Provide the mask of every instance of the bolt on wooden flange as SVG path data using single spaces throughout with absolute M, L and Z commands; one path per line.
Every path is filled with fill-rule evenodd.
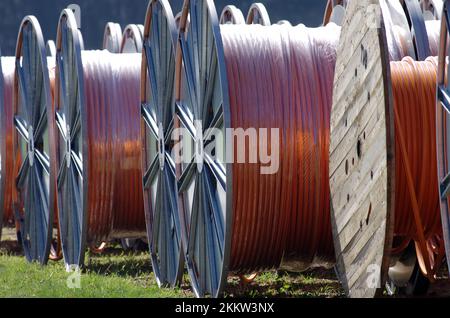
M 337 54 L 330 132 L 330 182 L 333 232 L 339 277 L 348 295 L 352 297 L 372 297 L 382 292 L 388 273 L 393 234 L 394 200 L 394 141 L 393 101 L 391 92 L 389 54 L 384 21 L 378 0 L 350 1 L 347 7 L 347 13 L 343 23 Z
M 265 26 L 270 26 L 271 24 L 270 18 L 266 8 L 262 3 L 253 3 L 250 8 L 247 15 L 246 23 L 249 24 L 259 24 Z
M 105 27 L 103 39 L 103 43 L 102 48 L 112 53 L 120 53 L 122 41 L 122 30 L 120 24 L 111 22 L 108 22 Z
M 34 16 L 26 16 L 22 22 L 19 33 L 16 50 L 13 108 L 14 138 L 14 153 L 13 151 L 15 178 L 14 200 L 13 205 L 16 210 L 16 217 L 19 221 L 22 244 L 27 260 L 46 264 L 49 258 L 56 208 L 56 186 L 54 182 L 56 171 L 50 164 L 55 157 L 54 130 L 52 117 L 53 111 L 53 104 L 47 62 L 47 54 L 39 22 Z

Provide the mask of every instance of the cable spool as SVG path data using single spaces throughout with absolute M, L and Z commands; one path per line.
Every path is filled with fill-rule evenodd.
M 243 15 L 242 11 L 233 5 L 229 5 L 225 7 L 224 8 L 220 17 L 220 24 L 228 24 L 226 23 L 233 24 L 245 24 L 246 22 Z
M 12 207 L 12 200 L 13 178 L 14 173 L 13 168 L 13 158 L 12 154 L 13 142 L 13 129 L 12 122 L 10 119 L 12 115 L 12 100 L 13 82 L 15 65 L 15 61 L 14 57 L 0 57 L 0 114 L 3 114 L 0 117 L 0 240 L 1 238 L 2 226 L 10 226 L 14 224 L 14 213 Z
M 347 7 L 349 0 L 328 0 L 327 3 L 324 15 L 323 21 L 323 25 L 326 25 L 331 22 L 335 23 L 338 25 L 342 25 L 342 22 L 345 15 L 345 8 Z
M 120 53 L 122 40 L 122 30 L 120 24 L 111 22 L 108 22 L 105 27 L 103 39 L 103 49 L 105 49 L 112 53 Z
M 435 237 L 439 235 L 439 214 L 436 209 L 437 191 L 432 185 L 436 183 L 433 171 L 434 107 L 430 105 L 434 99 L 434 80 L 436 72 L 434 59 L 415 63 L 411 57 L 403 58 L 408 55 L 400 43 L 395 44 L 387 39 L 393 33 L 392 26 L 382 11 L 383 2 L 362 1 L 349 4 L 348 11 L 342 30 L 336 65 L 335 83 L 331 116 L 330 183 L 332 203 L 332 221 L 337 259 L 337 270 L 347 294 L 353 297 L 371 297 L 381 293 L 392 261 L 405 250 L 411 241 L 415 242 L 419 263 L 430 281 L 439 266 L 440 251 L 428 249 L 436 242 Z M 425 45 L 425 41 L 415 38 L 415 45 Z M 427 50 L 425 46 L 418 48 L 418 52 Z M 371 10 L 366 9 L 370 3 Z
M 46 46 L 47 56 L 50 57 L 56 57 L 56 46 L 54 41 L 53 40 L 49 40 L 46 42 Z
M 143 25 L 129 24 L 125 29 L 123 33 L 121 46 L 120 53 L 141 53 L 143 46 Z
M 437 164 L 439 188 L 440 206 L 443 234 L 447 264 L 450 271 L 450 227 L 449 192 L 449 170 L 450 172 L 448 157 L 449 142 L 448 133 L 450 102 L 448 74 L 449 38 L 449 24 L 450 20 L 449 7 L 449 2 L 445 0 L 442 15 L 440 37 L 440 44 L 438 60 L 437 91 L 437 95 L 438 99 L 437 103 L 436 130 L 437 139 L 436 143 L 437 147 Z
M 266 8 L 265 7 L 262 3 L 253 3 L 250 8 L 247 16 L 246 23 L 249 24 L 259 24 L 265 26 L 270 26 L 271 24 L 270 18 Z
M 20 231 L 25 255 L 28 261 L 35 261 L 45 265 L 48 260 L 52 238 L 53 223 L 56 206 L 55 185 L 52 181 L 55 177 L 55 172 L 50 165 L 55 155 L 52 126 L 52 97 L 50 81 L 48 76 L 47 55 L 40 25 L 35 17 L 27 15 L 22 22 L 17 43 L 15 62 L 14 98 L 12 119 L 15 127 L 13 137 L 14 142 L 13 153 L 14 179 L 13 205 L 16 215 L 16 220 L 20 222 Z
M 57 58 L 55 104 L 57 132 L 57 148 L 55 166 L 57 170 L 57 182 L 59 222 L 64 259 L 67 267 L 83 265 L 86 244 L 92 245 L 107 241 L 112 238 L 125 238 L 141 237 L 145 235 L 140 158 L 140 133 L 137 125 L 140 115 L 138 104 L 140 72 L 141 54 L 115 54 L 105 51 L 82 51 L 81 40 L 73 14 L 70 10 L 63 10 L 59 21 L 57 37 Z
M 285 20 L 281 20 L 279 21 L 275 24 L 280 25 L 292 26 L 292 25 L 289 21 Z
M 247 26 L 219 25 L 213 1 L 190 1 L 184 3 L 178 40 L 176 76 L 176 119 L 191 135 L 189 151 L 193 156 L 190 162 L 177 163 L 177 168 L 182 245 L 194 291 L 198 297 L 207 294 L 217 297 L 224 287 L 228 273 L 247 274 L 269 268 L 277 268 L 282 264 L 300 270 L 316 265 L 330 266 L 335 263 L 328 214 L 327 198 L 328 188 L 326 175 L 327 156 L 321 157 L 320 153 L 327 154 L 327 109 L 331 104 L 331 84 L 334 65 L 334 48 L 339 37 L 339 28 L 334 25 L 309 30 L 303 26 Z M 291 143 L 280 137 L 283 154 L 295 153 L 297 157 L 281 158 L 280 171 L 272 175 L 260 175 L 261 164 L 233 164 L 225 161 L 230 142 L 215 135 L 217 158 L 200 150 L 208 148 L 210 136 L 206 127 L 216 127 L 223 133 L 227 128 L 250 127 L 282 127 Z M 307 92 L 322 99 L 312 102 L 316 111 L 308 110 L 309 102 L 296 100 L 295 96 L 308 96 Z M 313 75 L 301 69 L 316 66 L 321 64 L 322 69 Z M 313 169 L 295 165 L 301 162 L 314 162 L 318 165 Z M 312 120 L 307 127 L 300 128 L 302 114 Z M 316 144 L 308 146 L 309 136 L 316 134 Z M 299 103 L 291 104 L 280 96 L 290 96 Z M 308 57 L 300 56 L 309 50 L 318 54 Z M 191 22 L 188 32 L 184 27 L 189 14 Z M 275 87 L 261 87 L 262 83 L 269 83 Z M 298 175 L 303 177 L 290 179 L 287 175 Z M 307 83 L 318 86 L 300 88 Z M 301 151 L 309 148 L 310 157 Z M 201 119 L 204 127 L 194 125 Z M 243 97 L 244 92 L 251 92 L 252 96 Z M 297 150 L 287 148 L 297 143 Z M 309 39 L 318 45 L 310 47 Z M 207 49 L 202 43 L 212 43 Z M 293 52 L 287 57 L 281 52 Z M 261 70 L 254 65 L 265 65 Z M 288 79 L 300 86 L 291 85 Z M 287 209 L 292 203 L 295 209 Z M 280 112 L 286 111 L 285 118 Z M 302 141 L 297 141 L 297 133 Z
M 424 13 L 424 16 L 426 20 L 441 20 L 441 17 L 443 9 L 443 0 L 420 0 L 420 4 Z
M 143 151 L 143 167 L 144 201 L 152 266 L 159 286 L 174 286 L 180 282 L 183 273 L 184 263 L 181 246 L 180 221 L 178 212 L 177 191 L 175 168 L 171 155 L 173 144 L 171 140 L 172 133 L 177 124 L 173 119 L 174 99 L 175 60 L 177 29 L 171 8 L 167 0 L 151 0 L 148 6 L 144 29 L 144 45 L 141 80 L 141 99 L 142 119 L 141 124 Z

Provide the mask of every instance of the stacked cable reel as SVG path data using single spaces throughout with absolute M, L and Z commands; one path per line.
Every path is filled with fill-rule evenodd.
M 140 119 L 139 102 L 139 90 L 141 55 L 137 53 L 133 54 L 116 54 L 105 51 L 83 51 L 81 32 L 78 29 L 73 13 L 69 10 L 63 10 L 59 21 L 56 45 L 57 49 L 55 89 L 56 147 L 56 159 L 54 165 L 57 169 L 56 186 L 58 198 L 59 223 L 63 253 L 66 267 L 83 265 L 87 245 L 94 249 L 99 243 L 115 238 L 137 238 L 145 236 L 145 226 L 142 195 L 140 130 L 136 124 Z
M 247 15 L 246 23 L 249 24 L 257 24 L 265 26 L 270 26 L 271 24 L 270 18 L 266 8 L 265 7 L 262 3 L 253 3 L 250 8 Z
M 328 0 L 327 3 L 324 15 L 323 21 L 323 25 L 327 25 L 328 23 L 333 22 L 339 25 L 341 25 L 343 21 L 343 19 L 345 15 L 345 9 L 349 1 L 350 0 Z
M 356 1 L 348 4 L 337 57 L 331 120 L 330 177 L 333 233 L 337 259 L 337 269 L 341 281 L 348 295 L 354 297 L 371 297 L 382 293 L 388 277 L 408 283 L 411 277 L 418 287 L 420 275 L 414 273 L 417 255 L 418 266 L 429 281 L 433 281 L 442 261 L 445 252 L 443 242 L 439 238 L 442 234 L 438 205 L 435 151 L 434 105 L 435 97 L 436 63 L 431 57 L 419 62 L 413 61 L 424 59 L 431 50 L 424 44 L 430 40 L 414 36 L 411 48 L 405 32 L 398 32 L 392 23 L 397 19 L 385 14 L 386 5 L 398 4 L 381 1 Z M 411 19 L 415 10 L 407 10 L 410 21 L 418 19 L 423 13 Z
M 441 16 L 443 11 L 443 0 L 420 0 L 420 4 L 422 9 L 424 13 L 424 16 L 426 20 L 441 20 Z
M 143 45 L 143 36 L 144 26 L 137 24 L 131 24 L 126 26 L 123 32 L 122 38 L 122 42 L 120 46 L 120 53 L 142 53 Z M 148 241 L 146 237 L 141 239 L 131 238 L 122 238 L 120 241 L 122 248 L 127 251 L 148 249 L 147 248 L 144 242 Z
M 142 119 L 141 124 L 143 151 L 143 166 L 144 202 L 147 225 L 149 245 L 153 270 L 159 286 L 176 286 L 181 280 L 184 267 L 184 259 L 182 255 L 180 225 L 178 210 L 175 164 L 172 159 L 172 134 L 176 124 L 172 115 L 174 110 L 175 61 L 177 29 L 175 20 L 169 2 L 165 0 L 151 0 L 148 6 L 144 28 L 144 43 L 141 82 L 141 107 Z
M 242 11 L 233 5 L 227 5 L 229 6 L 225 6 L 221 14 L 220 19 L 220 24 L 245 24 L 246 22 L 243 15 Z
M 137 24 L 130 24 L 125 27 L 122 37 L 122 42 L 120 46 L 120 53 L 141 53 L 143 48 L 143 38 L 144 26 Z
M 36 18 L 28 15 L 22 22 L 18 38 L 15 60 L 15 65 L 13 114 L 10 119 L 14 124 L 13 142 L 13 164 L 14 170 L 13 205 L 16 221 L 19 225 L 22 244 L 27 260 L 46 264 L 51 253 L 51 259 L 58 259 L 58 240 L 53 244 L 53 230 L 56 224 L 55 219 L 57 212 L 55 185 L 53 181 L 56 177 L 55 172 L 50 163 L 55 160 L 53 114 L 53 87 L 55 60 L 46 49 L 40 26 Z
M 183 142 L 192 158 L 184 158 L 181 164 L 176 159 L 182 244 L 193 289 L 198 297 L 208 294 L 217 297 L 222 292 L 227 280 L 228 273 L 247 274 L 273 268 L 282 268 L 299 271 L 315 266 L 331 266 L 335 263 L 329 216 L 327 172 L 327 112 L 330 108 L 335 49 L 339 36 L 339 27 L 334 24 L 314 29 L 284 25 L 265 26 L 257 25 L 220 25 L 213 1 L 185 1 L 180 25 L 177 50 L 175 119 L 188 134 L 183 136 Z M 266 175 L 260 173 L 264 166 L 261 162 L 246 164 L 226 160 L 234 151 L 224 132 L 231 128 L 279 128 L 284 132 L 278 141 L 282 148 L 281 153 L 294 155 L 281 158 L 279 171 Z M 301 116 L 306 116 L 311 122 L 302 128 Z M 318 96 L 313 100 L 302 100 L 300 96 Z M 315 170 L 308 166 L 308 162 L 318 164 Z M 190 19 L 189 30 L 185 26 L 189 15 Z M 249 148 L 241 152 L 249 157 Z M 308 42 L 311 37 L 314 43 L 321 43 L 316 46 Z M 309 144 L 313 135 L 316 140 L 314 144 Z M 288 175 L 300 175 L 299 180 Z M 303 136 L 300 142 L 296 139 L 299 134 Z M 311 82 L 312 87 L 301 86 Z M 269 83 L 270 87 L 263 87 L 263 83 Z M 308 58 L 300 54 L 312 54 Z M 204 151 L 213 148 L 211 154 Z
M 104 32 L 103 39 L 103 43 L 102 48 L 112 53 L 120 53 L 121 49 L 122 39 L 123 39 L 122 30 L 120 24 L 112 22 L 108 22 L 105 27 Z
M 12 154 L 13 144 L 13 127 L 11 119 L 12 113 L 12 100 L 15 63 L 15 57 L 0 56 L 0 112 L 3 116 L 0 116 L 0 240 L 3 227 L 14 227 L 14 214 L 12 205 L 13 177 L 14 173 L 13 168 L 13 158 Z
M 450 108 L 449 79 L 448 81 L 449 68 L 448 64 L 449 52 L 450 16 L 450 2 L 445 0 L 443 8 L 441 23 L 440 40 L 440 44 L 438 60 L 437 85 L 437 95 L 438 99 L 437 106 L 436 126 L 437 136 L 437 156 L 439 191 L 441 216 L 443 231 L 443 237 L 445 242 L 447 263 L 450 272 L 450 214 L 449 203 L 450 173 L 448 156 L 449 142 L 449 138 L 448 127 L 450 123 L 449 118 Z

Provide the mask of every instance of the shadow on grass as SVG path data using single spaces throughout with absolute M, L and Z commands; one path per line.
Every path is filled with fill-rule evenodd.
M 317 269 L 301 274 L 296 274 L 281 272 L 276 273 L 274 272 L 268 277 L 264 275 L 260 275 L 252 283 L 244 283 L 237 277 L 230 278 L 225 293 L 228 297 L 274 297 L 285 298 L 302 297 L 306 298 L 315 297 L 343 297 L 344 293 L 332 270 L 327 270 Z
M 85 271 L 105 276 L 114 275 L 122 277 L 139 277 L 150 274 L 152 272 L 152 268 L 149 253 L 141 251 L 124 251 L 120 246 L 107 247 L 101 254 L 91 254 L 86 261 Z
M 11 256 L 24 256 L 22 248 L 18 243 L 16 240 L 4 240 L 0 242 L 0 254 Z

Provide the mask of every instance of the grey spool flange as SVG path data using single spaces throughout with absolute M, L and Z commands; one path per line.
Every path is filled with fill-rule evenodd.
M 253 3 L 250 8 L 247 16 L 246 23 L 249 24 L 259 24 L 265 26 L 270 26 L 271 24 L 270 18 L 266 8 L 265 7 L 262 3 Z
M 88 165 L 87 161 L 89 149 L 87 143 L 82 141 L 82 136 L 87 134 L 87 125 L 81 51 L 83 47 L 81 34 L 77 28 L 76 21 L 72 11 L 66 9 L 62 11 L 59 21 L 56 44 L 57 50 L 56 56 L 55 99 L 55 112 L 57 131 L 56 144 L 59 149 L 56 154 L 55 166 L 57 170 L 57 183 L 59 222 L 63 254 L 66 266 L 79 266 L 83 264 L 85 252 L 87 229 L 87 193 L 82 190 L 87 188 L 88 182 Z
M 220 24 L 244 24 L 246 23 L 243 15 L 241 10 L 236 7 L 237 6 L 231 5 L 227 5 L 229 6 L 224 7 L 220 17 Z
M 54 41 L 52 40 L 48 40 L 46 44 L 46 49 L 48 58 L 49 57 L 56 57 L 56 46 Z
M 184 3 L 178 38 L 176 72 L 176 119 L 190 134 L 190 139 L 193 155 L 189 162 L 177 165 L 182 241 L 189 273 L 194 293 L 199 297 L 209 294 L 215 297 L 220 295 L 226 283 L 228 272 L 231 244 L 232 202 L 232 163 L 226 163 L 225 156 L 226 142 L 219 134 L 215 136 L 216 159 L 212 158 L 202 150 L 209 146 L 210 137 L 207 133 L 209 128 L 216 128 L 224 137 L 226 129 L 230 127 L 230 108 L 228 92 L 228 85 L 223 46 L 219 21 L 213 0 L 189 0 Z M 189 29 L 187 29 L 187 22 L 190 15 Z
M 172 11 L 167 0 L 151 0 L 148 6 L 144 30 L 143 64 L 141 78 L 141 103 L 142 121 L 141 125 L 144 149 L 143 154 L 143 166 L 144 202 L 147 224 L 148 238 L 153 270 L 159 286 L 175 286 L 181 281 L 184 265 L 181 244 L 181 233 L 177 197 L 176 168 L 171 154 L 173 146 L 171 142 L 172 132 L 175 127 L 174 115 L 175 107 L 174 95 L 175 61 L 177 30 Z
M 53 137 L 52 100 L 45 45 L 40 26 L 36 18 L 32 16 L 26 16 L 22 22 L 19 33 L 16 51 L 16 61 L 13 110 L 15 131 L 14 136 L 14 165 L 18 171 L 15 184 L 19 200 L 14 204 L 20 217 L 20 229 L 24 251 L 28 261 L 34 261 L 44 264 L 48 262 L 53 230 L 53 223 L 55 211 L 55 171 L 50 163 L 54 161 L 55 151 Z
M 143 25 L 129 24 L 124 30 L 122 37 L 122 41 L 120 47 L 120 53 L 141 53 L 143 46 Z
M 121 46 L 122 40 L 122 30 L 120 24 L 111 22 L 108 22 L 105 27 L 103 39 L 103 49 L 104 49 L 112 53 L 120 53 Z

